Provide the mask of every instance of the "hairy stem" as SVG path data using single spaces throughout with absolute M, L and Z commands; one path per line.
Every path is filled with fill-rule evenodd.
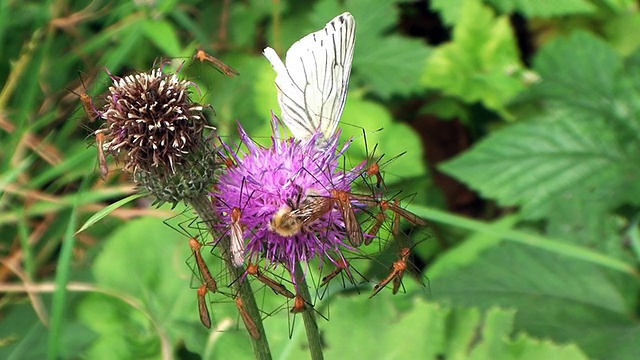
M 237 295 L 242 301 L 247 312 L 254 321 L 260 336 L 256 339 L 250 336 L 254 352 L 256 359 L 264 360 L 272 358 L 266 335 L 258 307 L 252 290 L 249 281 L 235 281 L 234 285 Z M 218 220 L 213 205 L 207 196 L 204 195 L 196 199 L 191 200 L 190 203 L 198 215 L 205 224 L 212 235 L 216 238 L 216 230 L 213 225 Z M 219 240 L 218 244 L 232 279 L 241 279 L 245 272 L 244 266 L 240 267 L 233 266 L 230 249 L 230 242 L 229 238 L 225 236 Z
M 322 349 L 321 336 L 317 324 L 314 311 L 313 309 L 308 309 L 302 313 L 302 315 L 310 351 L 312 360 L 321 360 L 324 358 Z M 309 288 L 307 283 L 300 263 L 296 263 L 294 271 L 296 280 L 296 285 L 302 296 L 307 304 L 311 304 L 311 298 Z

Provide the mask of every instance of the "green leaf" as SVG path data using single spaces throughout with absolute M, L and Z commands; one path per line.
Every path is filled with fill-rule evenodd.
M 422 40 L 410 39 L 395 35 L 373 39 L 364 39 L 357 43 L 354 58 L 354 67 L 359 68 L 358 76 L 362 82 L 370 86 L 375 93 L 383 98 L 387 99 L 394 95 L 406 96 L 422 90 L 423 86 L 419 80 L 430 52 Z
M 584 0 L 543 1 L 535 0 L 486 0 L 491 4 L 504 13 L 511 13 L 518 12 L 527 17 L 551 18 L 549 17 L 595 13 L 597 9 L 590 1 Z
M 640 154 L 640 124 L 635 115 L 639 113 L 640 101 L 637 90 L 633 88 L 637 75 L 625 75 L 622 70 L 622 63 L 605 44 L 585 34 L 577 34 L 567 39 L 559 40 L 545 48 L 536 60 L 536 68 L 543 78 L 542 82 L 531 89 L 523 98 L 530 102 L 536 102 L 546 113 L 530 119 L 526 122 L 508 127 L 490 135 L 468 152 L 440 167 L 445 171 L 470 185 L 487 197 L 497 199 L 501 204 L 521 206 L 525 216 L 532 218 L 551 217 L 559 202 L 576 201 L 589 205 L 582 208 L 600 217 L 606 211 L 628 203 L 634 204 L 640 202 L 640 192 L 635 185 L 640 177 L 640 165 L 637 160 Z
M 361 98 L 358 93 L 350 94 L 341 122 L 342 138 L 354 137 L 354 141 L 350 147 L 347 155 L 352 166 L 366 159 L 368 155 L 372 157 L 373 147 L 378 144 L 375 154 L 376 158 L 384 154 L 380 164 L 386 164 L 382 168 L 387 185 L 400 181 L 404 178 L 423 177 L 427 174 L 426 166 L 422 160 L 423 156 L 421 141 L 417 133 L 406 124 L 393 121 L 387 109 L 376 103 Z M 365 147 L 362 129 L 364 129 L 367 143 Z M 394 159 L 393 158 L 405 151 L 408 153 Z
M 462 9 L 463 4 L 465 0 L 434 0 L 430 2 L 430 9 L 440 13 L 440 17 L 442 18 L 444 23 L 448 25 L 453 25 L 457 23 L 461 15 Z
M 618 52 L 624 55 L 627 55 L 633 52 L 640 47 L 640 39 L 628 31 L 628 29 L 640 27 L 640 16 L 637 12 L 631 13 L 624 12 L 624 13 L 612 18 L 604 24 L 604 32 L 607 38 L 608 42 L 618 50 Z
M 0 338 L 2 342 L 0 346 L 0 359 L 44 359 L 47 355 L 47 341 L 50 335 L 49 329 L 45 327 L 35 313 L 31 304 L 22 303 L 16 305 L 4 306 L 3 311 L 3 322 L 12 326 L 0 326 Z M 84 326 L 73 319 L 67 318 L 60 337 L 60 358 L 72 358 L 83 352 L 95 338 L 95 334 L 90 331 Z M 50 301 L 50 297 L 45 297 L 45 301 Z
M 75 234 L 77 234 L 87 229 L 102 219 L 107 216 L 112 212 L 128 203 L 144 196 L 144 194 L 135 194 L 127 197 L 107 206 L 93 215 L 77 230 Z
M 551 212 L 557 201 L 570 201 L 575 197 L 583 197 L 590 200 L 590 205 L 607 209 L 628 201 L 638 203 L 640 196 L 634 185 L 640 177 L 640 165 L 637 161 L 640 151 L 628 151 L 612 145 L 611 138 L 615 138 L 609 122 L 597 118 L 589 119 L 579 117 L 576 113 L 564 112 L 544 120 L 528 122 L 511 126 L 489 136 L 464 155 L 442 165 L 440 169 L 465 182 L 488 198 L 496 199 L 504 206 L 522 206 L 523 214 L 531 218 L 542 218 Z
M 598 9 L 588 1 L 583 0 L 549 1 L 527 0 L 487 0 L 486 2 L 490 4 L 502 13 L 511 13 L 518 12 L 527 17 L 550 18 L 548 17 L 571 15 L 593 13 Z M 453 25 L 460 21 L 461 13 L 461 8 L 465 0 L 433 0 L 431 3 L 431 9 L 439 12 L 446 24 Z
M 193 261 L 186 237 L 170 229 L 158 219 L 142 218 L 129 222 L 115 231 L 105 244 L 93 267 L 96 283 L 102 289 L 106 289 L 110 297 L 98 296 L 89 298 L 83 305 L 81 314 L 85 322 L 96 332 L 100 334 L 99 341 L 95 343 L 92 352 L 96 356 L 102 354 L 108 357 L 108 349 L 113 347 L 129 354 L 139 354 L 144 344 L 153 344 L 155 351 L 159 351 L 161 343 L 173 347 L 185 341 L 192 351 L 202 352 L 205 346 L 207 333 L 199 321 L 196 292 L 195 285 L 191 285 Z M 221 265 L 219 261 L 211 261 L 211 256 L 203 250 L 203 255 L 214 275 L 218 275 Z M 123 332 L 137 335 L 129 340 L 121 338 Z M 227 299 L 220 296 L 209 299 L 218 301 Z M 216 325 L 216 312 L 210 314 Z M 184 262 L 190 258 L 189 265 Z
M 340 296 L 331 301 L 331 321 L 320 323 L 325 345 L 325 358 L 418 359 L 527 359 L 519 354 L 541 354 L 555 350 L 564 357 L 550 357 L 550 359 L 586 359 L 574 345 L 559 346 L 547 341 L 543 343 L 523 335 L 516 341 L 510 340 L 515 311 L 493 308 L 483 314 L 478 309 L 455 307 L 432 302 L 426 302 L 418 297 L 401 297 L 383 293 L 370 300 L 362 296 Z M 279 358 L 284 359 L 295 359 L 304 358 L 306 350 L 302 346 L 297 346 Z M 376 329 L 371 331 L 362 329 Z
M 508 351 L 512 359 L 529 360 L 547 359 L 548 360 L 581 359 L 587 359 L 588 357 L 575 345 L 557 345 L 548 340 L 541 340 L 533 339 L 521 333 L 516 340 L 509 345 Z
M 458 97 L 469 103 L 480 102 L 489 108 L 501 112 L 506 116 L 505 103 L 525 87 L 520 77 L 523 67 L 520 62 L 517 44 L 507 17 L 496 18 L 488 8 L 482 6 L 479 0 L 465 0 L 460 16 L 460 20 L 454 28 L 453 41 L 435 49 L 427 62 L 427 66 L 422 78 L 422 83 L 427 87 L 439 90 L 446 94 Z
M 160 20 L 146 20 L 143 27 L 146 37 L 162 51 L 165 56 L 179 56 L 182 48 L 178 37 L 172 24 L 166 21 Z
M 540 338 L 549 338 L 557 342 L 575 342 L 590 356 L 595 358 L 624 359 L 634 358 L 640 351 L 638 343 L 626 340 L 640 336 L 640 328 L 635 319 L 635 298 L 640 286 L 638 278 L 619 273 L 614 273 L 595 264 L 575 260 L 538 249 L 511 243 L 502 243 L 487 250 L 466 267 L 444 267 L 452 270 L 430 276 L 432 296 L 437 300 L 450 301 L 457 306 L 478 306 L 484 309 L 499 306 L 517 309 L 515 329 Z M 438 262 L 447 262 L 457 257 L 444 256 Z M 466 242 L 460 249 L 472 244 Z
M 554 239 L 537 234 L 529 229 L 518 230 L 505 228 L 502 221 L 495 224 L 489 224 L 457 215 L 453 215 L 437 209 L 416 205 L 409 205 L 408 209 L 417 215 L 432 222 L 448 225 L 473 232 L 491 236 L 553 253 L 560 256 L 588 262 L 616 272 L 635 277 L 640 275 L 634 265 L 627 261 L 623 261 L 577 245 L 563 243 L 558 239 Z M 517 218 L 508 221 L 520 221 L 521 216 L 517 214 L 511 216 Z M 479 244 L 478 249 L 482 249 L 485 245 Z
M 353 76 L 354 82 L 366 84 L 372 92 L 386 100 L 394 95 L 405 96 L 424 90 L 420 80 L 423 70 L 430 52 L 429 48 L 423 40 L 412 39 L 396 35 L 389 35 L 390 30 L 397 26 L 399 15 L 397 1 L 378 1 L 374 7 L 365 2 L 355 2 L 348 8 L 356 20 L 356 45 L 353 64 L 355 70 Z
M 396 359 L 434 359 L 436 355 L 444 350 L 445 320 L 449 310 L 441 308 L 438 304 L 433 304 L 422 301 L 416 301 L 408 311 L 401 311 L 391 300 L 390 295 L 386 294 L 370 299 L 364 296 L 338 298 L 332 305 L 331 318 L 330 322 L 322 324 L 321 329 L 325 335 L 326 347 L 325 356 L 329 358 Z
M 543 80 L 539 84 L 530 89 L 529 95 L 557 104 L 568 106 L 573 110 L 583 111 L 606 115 L 611 114 L 615 100 L 615 90 L 623 64 L 620 58 L 606 43 L 592 35 L 582 32 L 577 32 L 566 38 L 560 38 L 544 47 L 534 60 L 534 68 Z
M 624 224 L 617 215 L 607 213 L 606 209 L 601 208 L 600 203 L 595 203 L 587 196 L 573 197 L 570 201 L 555 201 L 553 210 L 548 217 L 546 229 L 546 234 L 554 238 L 568 240 L 574 244 L 622 259 L 627 259 L 628 250 L 620 245 L 620 237 Z

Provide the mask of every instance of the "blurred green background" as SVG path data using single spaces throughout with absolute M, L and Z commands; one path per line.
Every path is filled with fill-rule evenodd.
M 147 70 L 164 59 L 199 88 L 193 99 L 212 106 L 209 120 L 224 138 L 236 138 L 238 120 L 257 141 L 268 146 L 270 109 L 279 115 L 273 70 L 261 53 L 265 45 L 275 47 L 281 57 L 293 42 L 346 10 L 356 18 L 357 38 L 348 101 L 341 122 L 345 138 L 355 136 L 348 161 L 359 162 L 375 144 L 386 159 L 408 151 L 382 169 L 391 191 L 401 190 L 410 209 L 433 223 L 427 230 L 403 227 L 415 240 L 414 272 L 426 286 L 407 273 L 403 292 L 394 296 L 387 290 L 369 300 L 371 285 L 363 285 L 358 291 L 335 282 L 315 307 L 330 320 L 319 320 L 327 359 L 640 359 L 639 288 L 640 231 L 640 15 L 637 0 L 443 0 L 421 1 L 364 0 L 126 1 L 0 1 L 0 351 L 1 359 L 78 358 L 98 359 L 161 358 L 252 358 L 251 348 L 232 301 L 210 297 L 214 326 L 209 332 L 199 323 L 190 254 L 185 235 L 172 229 L 192 217 L 188 209 L 150 208 L 148 198 L 129 202 L 83 232 L 75 233 L 88 218 L 135 191 L 128 178 L 112 161 L 106 183 L 98 177 L 93 132 L 100 124 L 87 120 L 77 94 L 88 93 L 99 107 L 110 82 L 105 69 L 118 76 Z M 301 318 L 294 319 L 281 299 L 260 288 L 257 293 L 274 359 L 308 358 Z M 385 276 L 396 252 L 376 246 L 356 268 L 373 282 Z M 208 65 L 189 61 L 196 48 L 204 49 L 239 71 L 241 75 L 230 79 Z M 223 268 L 214 255 L 203 253 L 214 274 L 224 277 Z

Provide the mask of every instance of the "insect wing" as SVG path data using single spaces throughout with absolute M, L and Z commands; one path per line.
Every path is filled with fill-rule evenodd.
M 344 222 L 348 238 L 350 242 L 353 246 L 358 247 L 362 244 L 363 240 L 363 235 L 362 230 L 354 211 L 351 203 L 349 199 L 338 199 L 339 207 L 344 219 Z
M 295 209 L 291 212 L 291 215 L 300 219 L 303 225 L 307 225 L 312 223 L 316 220 L 320 218 L 330 211 L 333 207 L 333 203 L 331 198 L 324 197 L 320 196 L 308 196 L 302 203 L 299 208 Z
M 243 233 L 241 225 L 239 222 L 234 222 L 231 224 L 230 243 L 230 250 L 232 254 L 232 262 L 235 267 L 240 267 L 244 262 L 244 246 Z
M 259 339 L 261 337 L 256 324 L 247 311 L 244 307 L 242 300 L 238 297 L 236 300 L 236 305 L 239 312 L 247 330 L 251 336 L 255 339 Z
M 369 245 L 377 234 L 386 220 L 386 216 L 384 212 L 379 212 L 376 216 L 374 225 L 366 232 L 369 236 L 364 239 L 365 245 Z
M 392 264 L 392 270 L 388 276 L 377 284 L 374 287 L 373 294 L 369 297 L 371 298 L 377 294 L 387 285 L 393 280 L 393 294 L 397 293 L 402 283 L 402 279 L 404 272 L 407 268 L 407 264 L 410 253 L 410 249 L 406 248 L 403 248 L 400 253 L 400 258 Z
M 206 299 L 205 294 L 206 296 L 207 289 L 206 285 L 202 285 L 197 292 L 198 306 L 200 319 L 203 325 L 207 328 L 211 328 L 211 320 L 209 311 L 207 306 Z
M 277 74 L 275 82 L 278 89 L 278 98 L 281 108 L 281 118 L 296 138 L 303 140 L 310 139 L 319 129 L 326 139 L 331 137 L 335 132 L 345 105 L 355 43 L 355 21 L 350 13 L 343 13 L 332 20 L 321 30 L 307 35 L 293 44 L 286 54 L 285 65 L 274 50 L 268 47 L 264 51 L 265 57 L 269 60 Z
M 257 265 L 255 264 L 250 264 L 247 268 L 247 272 L 255 277 L 264 284 L 270 288 L 275 292 L 284 296 L 288 298 L 295 298 L 294 294 L 290 291 L 282 284 L 281 284 L 261 273 Z
M 393 271 L 384 279 L 374 286 L 373 292 L 371 296 L 369 297 L 371 298 L 376 295 L 388 284 L 395 278 L 397 274 L 395 270 L 391 270 Z
M 402 279 L 404 272 L 398 272 L 393 279 L 393 286 L 392 293 L 393 295 L 397 294 L 399 290 L 402 285 Z
M 90 122 L 91 122 L 96 119 L 99 115 L 99 114 L 96 109 L 92 99 L 89 95 L 85 93 L 81 93 L 80 96 L 81 101 L 83 105 L 84 110 Z
M 216 58 L 207 53 L 203 50 L 197 50 L 195 56 L 194 54 L 194 59 L 198 59 L 202 62 L 206 61 L 210 62 L 213 66 L 221 72 L 230 77 L 237 76 L 235 75 L 240 75 L 238 71 Z
M 394 203 L 389 203 L 389 208 L 395 213 L 404 218 L 408 221 L 417 226 L 421 226 L 425 227 L 429 225 L 425 220 L 419 217 L 413 213 L 401 207 L 399 203 L 394 201 Z
M 96 143 L 98 155 L 99 169 L 102 180 L 106 180 L 107 175 L 109 170 L 104 150 L 104 146 L 105 136 L 103 133 L 96 133 Z

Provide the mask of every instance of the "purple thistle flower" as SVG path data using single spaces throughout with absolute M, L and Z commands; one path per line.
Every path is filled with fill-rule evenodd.
M 343 258 L 341 248 L 353 249 L 348 242 L 342 215 L 329 197 L 331 190 L 350 191 L 352 182 L 363 172 L 364 162 L 349 171 L 340 171 L 341 157 L 349 146 L 350 141 L 338 150 L 339 132 L 328 139 L 325 146 L 318 148 L 315 141 L 324 135 L 319 133 L 308 141 L 300 141 L 293 138 L 283 139 L 278 137 L 277 117 L 273 116 L 274 126 L 273 145 L 269 148 L 262 147 L 254 142 L 239 124 L 240 139 L 247 149 L 246 153 L 232 154 L 233 145 L 223 144 L 229 154 L 234 165 L 230 166 L 221 174 L 214 194 L 219 215 L 227 236 L 232 225 L 231 213 L 235 207 L 241 211 L 240 222 L 243 228 L 245 258 L 254 263 L 265 257 L 269 265 L 283 264 L 291 273 L 296 263 L 310 261 L 318 256 L 322 261 L 326 258 L 333 263 Z M 307 203 L 317 203 L 321 208 L 315 208 L 314 216 L 303 224 L 287 231 L 277 228 L 278 217 L 304 207 Z

